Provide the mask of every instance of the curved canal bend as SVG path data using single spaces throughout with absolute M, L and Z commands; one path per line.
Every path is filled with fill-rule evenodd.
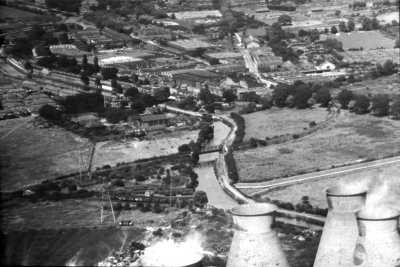
M 214 153 L 201 154 L 198 166 L 194 170 L 198 175 L 199 185 L 196 189 L 206 192 L 208 197 L 208 203 L 216 208 L 230 209 L 238 205 L 238 203 L 222 189 L 215 175 L 213 166 L 215 160 L 218 156 L 219 152 L 212 152 Z M 212 146 L 219 145 L 228 135 L 231 129 L 227 125 L 219 121 L 213 122 L 214 128 L 214 137 L 207 146 Z M 306 222 L 307 221 L 292 218 L 280 217 L 276 217 L 276 221 L 281 221 L 289 224 L 306 227 L 317 230 L 322 230 L 323 227 Z

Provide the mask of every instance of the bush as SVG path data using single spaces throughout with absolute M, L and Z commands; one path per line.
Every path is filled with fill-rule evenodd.
M 292 135 L 293 139 L 298 139 L 300 136 L 298 134 L 294 134 Z
M 121 203 L 122 202 L 119 202 L 113 205 L 113 210 L 115 211 L 119 211 L 123 209 L 123 207 Z
M 153 231 L 153 235 L 156 236 L 161 236 L 159 237 L 163 236 L 163 233 L 161 229 L 160 228 L 155 231 Z
M 124 182 L 120 179 L 116 179 L 112 181 L 112 185 L 120 187 L 124 187 L 125 186 Z
M 79 189 L 77 192 L 77 194 L 84 194 L 90 192 L 87 190 L 83 189 Z
M 183 236 L 182 235 L 182 234 L 178 232 L 174 232 L 173 234 L 172 232 L 172 236 L 176 238 L 179 237 Z
M 310 128 L 311 127 L 315 127 L 317 125 L 315 121 L 313 121 L 309 123 Z
M 126 210 L 130 210 L 130 204 L 127 202 L 123 205 L 123 209 Z
M 257 140 L 253 138 L 250 138 L 250 145 L 255 148 L 256 146 L 257 148 Z
M 73 184 L 74 185 L 69 185 L 68 187 L 68 191 L 71 192 L 77 191 L 77 185 Z

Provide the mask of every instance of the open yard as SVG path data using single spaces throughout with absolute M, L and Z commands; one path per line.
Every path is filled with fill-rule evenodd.
M 92 147 L 92 144 L 85 140 L 80 141 L 79 137 L 71 133 L 57 127 L 45 128 L 38 128 L 34 126 L 32 117 L 20 118 L 0 121 L 0 159 L 1 167 L 0 171 L 2 191 L 10 191 L 19 189 L 46 179 L 50 179 L 60 175 L 70 174 L 80 170 L 82 165 L 87 170 Z M 79 145 L 81 148 L 81 157 L 79 151 Z
M 267 137 L 271 137 L 301 132 L 304 128 L 309 127 L 309 123 L 313 121 L 317 123 L 323 120 L 327 116 L 328 112 L 324 109 L 307 109 L 301 110 L 285 108 L 284 109 L 272 108 L 273 109 L 242 115 L 246 122 L 245 136 L 245 140 L 249 140 L 251 137 L 264 140 Z
M 264 195 L 263 196 L 295 204 L 301 202 L 302 196 L 309 196 L 310 200 L 310 204 L 323 208 L 327 208 L 327 203 L 324 191 L 329 187 L 340 185 L 347 185 L 368 184 L 370 189 L 374 188 L 378 185 L 381 185 L 383 181 L 386 181 L 389 189 L 386 195 L 382 196 L 384 200 L 389 202 L 388 204 L 400 210 L 400 180 L 398 176 L 400 172 L 400 164 L 395 165 L 391 165 L 375 169 L 362 170 L 356 173 L 342 174 L 335 177 L 309 181 L 279 189 L 272 190 Z
M 198 135 L 198 131 L 182 131 L 184 132 L 179 132 L 168 134 L 159 139 L 153 140 L 136 141 L 132 140 L 126 141 L 113 141 L 101 142 L 96 144 L 94 156 L 93 155 L 92 169 L 106 165 L 114 166 L 118 163 L 126 162 L 132 162 L 141 159 L 167 155 L 178 153 L 178 147 L 183 144 L 187 144 L 192 140 L 196 141 Z
M 344 34 L 340 34 L 340 36 L 333 35 L 329 35 L 328 38 L 334 38 L 343 43 L 343 50 L 347 50 L 350 48 L 356 48 L 363 47 L 364 50 L 380 48 L 382 47 L 387 48 L 393 48 L 395 44 L 395 40 L 384 37 L 382 34 L 376 31 L 367 31 L 363 32 L 351 33 L 350 35 Z
M 239 172 L 240 182 L 261 181 L 269 178 L 289 176 L 315 171 L 317 169 L 327 169 L 334 165 L 354 162 L 361 159 L 372 158 L 381 158 L 400 153 L 400 121 L 392 120 L 388 118 L 377 118 L 370 115 L 363 115 L 347 114 L 333 127 L 322 131 L 310 136 L 287 143 L 249 150 L 236 152 L 235 157 Z

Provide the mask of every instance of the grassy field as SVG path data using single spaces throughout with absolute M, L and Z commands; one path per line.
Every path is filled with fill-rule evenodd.
M 341 185 L 364 184 L 369 184 L 370 188 L 374 188 L 374 186 L 382 183 L 382 181 L 386 181 L 389 186 L 389 190 L 388 194 L 384 196 L 389 203 L 393 208 L 400 209 L 400 181 L 398 178 L 398 173 L 400 173 L 400 164 L 395 165 L 391 165 L 380 168 L 364 170 L 357 172 L 314 181 L 308 181 L 304 183 L 295 185 L 280 189 L 273 190 L 263 195 L 267 197 L 293 203 L 297 203 L 301 202 L 301 196 L 310 196 L 310 204 L 323 208 L 327 208 L 327 204 L 325 194 L 324 192 L 326 188 L 333 186 Z
M 368 79 L 361 82 L 354 83 L 353 85 L 345 85 L 335 89 L 331 89 L 331 94 L 333 98 L 336 98 L 339 93 L 344 89 L 350 89 L 353 93 L 358 94 L 366 94 L 364 95 L 373 94 L 371 95 L 380 94 L 387 94 L 392 96 L 400 94 L 400 81 L 399 76 L 395 75 L 396 76 L 383 76 L 375 80 Z
M 87 170 L 92 144 L 84 140 L 80 143 L 77 136 L 62 129 L 54 127 L 43 129 L 35 127 L 32 123 L 32 117 L 25 117 L 16 119 L 0 121 L 0 157 L 2 168 L 0 169 L 1 183 L 1 191 L 7 191 L 16 190 L 38 182 L 42 180 L 53 178 L 60 175 L 67 174 L 79 171 L 80 167 L 80 160 Z M 81 144 L 82 152 L 82 157 L 79 156 L 79 144 Z
M 139 159 L 148 158 L 178 153 L 178 147 L 183 144 L 188 143 L 192 140 L 196 141 L 198 135 L 198 131 L 186 131 L 182 132 L 179 132 L 166 135 L 159 139 L 147 141 L 135 141 L 131 140 L 127 141 L 110 141 L 97 143 L 96 146 L 92 165 L 92 169 L 106 165 L 114 166 L 118 163 L 125 162 L 132 162 Z
M 130 244 L 133 240 L 137 241 L 141 239 L 142 235 L 142 230 L 136 228 L 124 229 L 113 228 L 111 229 L 67 229 L 53 230 L 55 229 L 43 230 L 13 231 L 6 234 L 2 234 L 2 250 L 4 256 L 1 258 L 2 266 L 96 266 L 99 261 L 103 260 L 111 253 L 112 249 L 120 249 L 124 244 L 124 240 L 127 240 L 125 246 Z M 77 260 L 75 265 L 70 265 L 73 258 Z
M 37 18 L 47 18 L 47 16 L 45 16 L 29 12 L 13 8 L 2 5 L 0 5 L 0 17 L 3 19 L 10 18 L 14 18 L 19 19 L 36 17 Z
M 388 118 L 377 118 L 370 115 L 364 115 L 346 114 L 337 123 L 333 128 L 324 130 L 308 137 L 288 143 L 239 152 L 235 154 L 236 163 L 239 170 L 240 182 L 259 181 L 274 177 L 290 176 L 307 172 L 312 172 L 319 168 L 320 169 L 329 168 L 334 165 L 352 162 L 360 159 L 371 158 L 380 158 L 400 153 L 400 121 L 392 120 Z
M 343 50 L 347 50 L 350 48 L 356 48 L 363 47 L 364 50 L 380 48 L 382 47 L 387 48 L 393 48 L 395 44 L 395 40 L 387 38 L 383 36 L 379 32 L 375 31 L 369 31 L 365 32 L 351 33 L 350 35 L 340 34 L 340 36 L 330 35 L 329 34 L 328 38 L 334 38 L 343 43 Z
M 259 139 L 264 139 L 267 137 L 271 137 L 296 133 L 301 131 L 305 128 L 308 128 L 311 121 L 315 121 L 317 123 L 323 120 L 328 114 L 325 109 L 307 109 L 301 110 L 285 108 L 284 109 L 272 108 L 273 109 L 242 115 L 246 122 L 246 129 L 245 140 L 249 140 L 251 137 Z

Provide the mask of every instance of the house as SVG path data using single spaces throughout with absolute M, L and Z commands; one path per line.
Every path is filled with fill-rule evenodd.
M 169 119 L 167 115 L 165 114 L 150 115 L 146 114 L 141 114 L 143 115 L 135 116 L 130 116 L 128 119 L 128 124 L 133 127 L 138 128 L 142 128 L 146 130 L 156 130 L 165 129 L 169 123 Z
M 145 115 L 152 115 L 159 114 L 161 113 L 161 109 L 158 107 L 146 107 L 144 112 L 142 113 Z
M 85 115 L 81 115 L 71 120 L 81 125 L 85 125 L 89 123 L 96 122 L 100 121 L 99 120 L 98 117 L 93 114 L 83 114 Z
M 247 28 L 245 32 L 245 36 L 251 36 L 258 37 L 262 36 L 261 37 L 266 35 L 267 33 L 266 29 L 262 27 L 254 29 L 250 28 Z
M 318 70 L 334 70 L 336 65 L 331 62 L 326 60 L 325 61 L 317 65 L 316 68 Z
M 246 48 L 260 47 L 260 42 L 258 38 L 251 36 L 248 37 L 243 40 Z

